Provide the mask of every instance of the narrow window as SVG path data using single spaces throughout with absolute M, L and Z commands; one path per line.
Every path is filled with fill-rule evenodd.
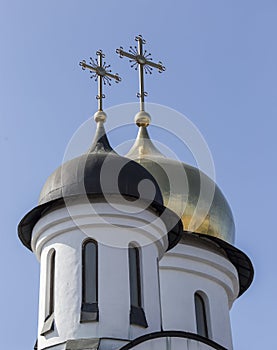
M 84 241 L 82 252 L 82 297 L 81 318 L 81 322 L 98 321 L 98 265 L 98 249 L 97 242 L 91 239 Z
M 49 296 L 48 313 L 47 317 L 54 313 L 54 300 L 55 282 L 55 258 L 56 252 L 54 251 L 53 250 L 50 259 L 50 266 L 49 291 Z
M 140 252 L 139 248 L 133 246 L 129 246 L 128 252 L 129 264 L 129 277 L 130 299 L 131 308 L 130 313 L 130 323 L 143 326 L 144 327 L 148 327 L 147 323 L 142 305 L 142 285 L 141 285 Z
M 141 307 L 141 291 L 140 270 L 140 262 L 139 249 L 136 247 L 130 247 L 129 250 L 129 267 L 130 289 L 130 297 L 131 305 L 137 307 Z
M 48 253 L 47 262 L 47 269 L 46 273 L 47 277 L 46 284 L 46 299 L 45 304 L 46 302 L 45 315 L 45 319 L 41 335 L 44 335 L 54 330 L 54 314 L 55 292 L 55 263 L 56 253 L 54 249 Z
M 195 293 L 194 299 L 195 301 L 196 322 L 197 328 L 197 333 L 202 336 L 208 338 L 208 330 L 207 321 L 206 310 L 204 300 L 202 297 L 199 293 Z

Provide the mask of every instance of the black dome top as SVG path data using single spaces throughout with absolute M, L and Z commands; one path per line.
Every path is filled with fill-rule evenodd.
M 113 152 L 107 153 L 97 153 L 84 154 L 65 163 L 52 173 L 46 182 L 41 192 L 39 200 L 39 204 L 46 203 L 64 197 L 68 197 L 84 195 L 108 195 L 115 194 L 154 201 L 163 205 L 163 201 L 161 192 L 154 178 L 145 168 L 134 161 L 124 157 L 120 156 Z
M 142 166 L 136 162 L 117 154 L 110 145 L 102 122 L 98 122 L 96 132 L 93 143 L 88 152 L 63 164 L 49 176 L 41 192 L 39 200 L 39 205 L 63 197 L 68 197 L 84 195 L 104 195 L 117 194 L 154 201 L 163 205 L 163 201 L 161 192 L 157 183 L 153 176 Z
M 179 239 L 179 234 L 182 230 L 182 226 L 177 217 L 170 211 L 163 206 L 163 198 L 161 192 L 157 183 L 153 176 L 142 166 L 136 162 L 119 155 L 111 148 L 104 129 L 103 123 L 98 123 L 95 137 L 92 145 L 88 152 L 65 163 L 58 168 L 48 177 L 40 195 L 38 206 L 28 213 L 21 221 L 18 227 L 19 236 L 24 245 L 31 249 L 31 244 L 32 230 L 34 226 L 46 210 L 58 205 L 65 204 L 66 198 L 86 197 L 90 199 L 96 196 L 104 198 L 110 195 L 119 195 L 131 199 L 140 199 L 146 201 L 148 205 L 157 209 L 159 213 L 166 212 L 167 224 L 172 232 L 169 238 L 169 246 L 170 248 L 176 244 Z M 171 225 L 175 221 L 178 225 Z

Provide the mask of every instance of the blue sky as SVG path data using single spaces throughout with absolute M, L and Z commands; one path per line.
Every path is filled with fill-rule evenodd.
M 2 186 L 1 216 L 2 230 L 2 247 L 0 269 L 2 280 L 0 296 L 1 313 L 0 322 L 2 348 L 17 349 L 31 349 L 36 338 L 39 273 L 39 265 L 34 256 L 21 245 L 17 237 L 16 227 L 23 215 L 36 205 L 40 190 L 48 175 L 61 163 L 66 145 L 77 128 L 93 114 L 96 108 L 96 87 L 78 65 L 79 60 L 92 56 L 101 47 L 114 71 L 120 73 L 124 79 L 120 84 L 111 86 L 106 92 L 105 106 L 109 107 L 123 103 L 136 102 L 137 76 L 115 53 L 116 47 L 134 45 L 134 35 L 143 34 L 154 59 L 162 60 L 167 69 L 162 75 L 154 74 L 146 82 L 146 89 L 149 93 L 148 101 L 166 105 L 188 116 L 200 130 L 208 143 L 214 158 L 217 182 L 225 194 L 233 210 L 236 224 L 236 246 L 248 254 L 255 266 L 255 279 L 251 288 L 235 303 L 231 312 L 234 345 L 236 350 L 276 348 L 276 292 L 277 286 L 275 269 L 276 231 L 276 177 L 277 49 L 276 45 L 277 15 L 277 4 L 275 0 L 251 1 L 228 0 L 140 1 L 104 1 L 2 0 L 0 4 L 0 95 Z M 181 160 L 188 161 L 179 149 Z M 131 132 L 136 135 L 135 125 Z

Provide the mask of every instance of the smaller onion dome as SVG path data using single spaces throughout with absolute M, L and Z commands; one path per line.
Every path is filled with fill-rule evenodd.
M 126 156 L 134 160 L 145 167 L 153 176 L 157 182 L 162 193 L 165 206 L 177 214 L 182 220 L 184 231 L 188 231 L 216 237 L 233 244 L 235 237 L 235 227 L 232 213 L 228 203 L 218 186 L 206 175 L 198 169 L 185 163 L 182 163 L 176 160 L 167 158 L 155 147 L 150 138 L 147 129 L 149 122 L 144 124 L 138 124 L 136 115 L 135 120 L 139 127 L 138 134 L 134 144 Z M 204 207 L 204 212 L 199 205 L 200 196 L 202 203 L 202 208 Z
M 150 123 L 150 115 L 140 112 L 135 118 L 136 123 L 139 127 L 137 138 L 134 144 L 126 156 L 134 160 L 146 168 L 153 176 L 157 182 L 162 193 L 164 205 L 175 213 L 182 219 L 183 229 L 182 237 L 178 244 L 185 244 L 194 237 L 196 241 L 195 244 L 205 244 L 210 241 L 223 251 L 226 257 L 230 260 L 237 270 L 240 284 L 239 296 L 243 294 L 248 288 L 253 280 L 254 270 L 251 262 L 247 255 L 234 246 L 235 228 L 233 216 L 228 203 L 224 196 L 216 184 L 206 175 L 198 169 L 187 164 L 178 162 L 177 160 L 167 158 L 155 147 L 150 138 L 146 128 Z M 208 210 L 203 213 L 198 207 L 201 186 L 205 195 L 202 198 L 202 202 Z M 206 195 L 212 190 L 213 196 Z M 183 176 L 186 181 L 181 181 Z
M 95 119 L 97 123 L 97 128 L 93 143 L 88 152 L 65 163 L 53 172 L 48 178 L 42 189 L 39 200 L 39 205 L 32 210 L 23 218 L 19 224 L 18 229 L 19 236 L 24 245 L 31 249 L 32 230 L 34 226 L 46 210 L 60 205 L 64 205 L 66 199 L 79 198 L 85 197 L 92 201 L 95 196 L 105 198 L 111 195 L 117 195 L 122 196 L 131 201 L 135 199 L 140 199 L 146 202 L 150 206 L 156 209 L 158 213 L 162 214 L 169 228 L 169 248 L 173 247 L 180 238 L 179 234 L 182 230 L 181 223 L 178 217 L 163 206 L 163 200 L 161 192 L 155 179 L 145 168 L 134 161 L 119 155 L 112 149 L 108 140 L 103 124 L 106 118 L 104 111 L 98 111 L 95 115 Z

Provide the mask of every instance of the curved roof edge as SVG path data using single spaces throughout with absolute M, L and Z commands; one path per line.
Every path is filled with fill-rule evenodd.
M 207 345 L 214 349 L 219 350 L 227 350 L 226 348 L 212 340 L 195 333 L 183 331 L 178 331 L 171 330 L 167 331 L 160 331 L 146 334 L 139 337 L 131 341 L 127 344 L 120 348 L 120 350 L 127 350 L 132 349 L 141 344 L 145 342 L 160 338 L 165 338 L 169 337 L 174 338 L 181 338 L 194 340 L 196 341 Z
M 35 225 L 44 214 L 48 211 L 56 208 L 61 206 L 65 206 L 67 200 L 75 200 L 82 199 L 83 195 L 78 196 L 74 195 L 74 196 L 62 198 L 55 199 L 37 206 L 27 213 L 22 219 L 18 225 L 18 235 L 21 241 L 28 249 L 32 251 L 31 244 L 32 236 L 32 232 Z M 172 249 L 180 240 L 182 236 L 183 226 L 181 221 L 176 214 L 158 202 L 154 201 L 148 207 L 156 210 L 159 216 L 163 216 L 162 218 L 167 228 L 168 236 L 168 246 L 167 250 Z M 92 201 L 97 198 L 101 198 L 101 200 L 105 200 L 105 195 L 101 194 L 87 194 L 86 198 Z M 139 198 L 129 195 L 121 194 L 123 197 L 130 198 Z
M 250 286 L 253 280 L 254 276 L 254 269 L 251 261 L 249 257 L 243 252 L 231 244 L 216 237 L 212 236 L 195 233 L 193 232 L 183 231 L 183 236 L 185 240 L 186 235 L 192 235 L 202 240 L 207 240 L 212 241 L 225 251 L 227 257 L 230 261 L 235 267 L 238 273 L 239 281 L 239 292 L 238 297 L 240 297 Z

